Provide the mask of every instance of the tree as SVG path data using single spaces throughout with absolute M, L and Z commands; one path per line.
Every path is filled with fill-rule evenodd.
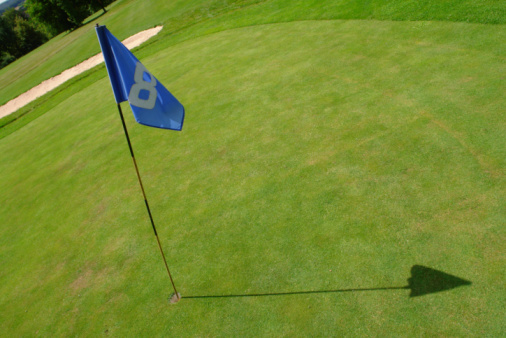
M 28 14 L 37 21 L 47 27 L 49 32 L 53 35 L 56 35 L 66 30 L 70 30 L 73 26 L 68 17 L 68 15 L 61 7 L 57 5 L 56 0 L 27 0 L 25 4 Z
M 39 22 L 47 26 L 53 35 L 55 35 L 67 30 L 71 30 L 79 27 L 82 23 L 84 19 L 96 11 L 101 9 L 106 12 L 105 6 L 113 2 L 110 0 L 27 0 L 25 4 L 29 14 Z
M 12 54 L 16 42 L 14 32 L 8 22 L 4 18 L 3 16 L 0 16 L 0 68 L 2 68 L 8 64 L 15 60 L 15 56 Z
M 13 51 L 15 50 L 16 40 L 15 34 L 13 29 L 13 25 L 2 15 L 0 18 L 0 41 L 1 51 L 2 57 L 4 54 L 8 54 L 12 55 Z
M 103 10 L 103 13 L 106 13 L 107 11 L 105 7 L 105 5 L 106 5 L 112 2 L 113 1 L 99 0 L 94 0 L 96 1 L 92 1 L 91 0 L 90 7 L 94 13 L 95 12 L 101 9 Z M 106 3 L 103 2 L 105 1 Z
M 4 13 L 0 18 L 0 43 L 2 47 L 0 54 L 0 63 L 2 67 L 22 56 L 41 45 L 48 40 L 48 36 L 43 33 L 30 19 L 26 13 L 11 8 Z
M 79 27 L 82 24 L 83 20 L 91 14 L 90 7 L 90 0 L 56 0 L 57 6 L 61 8 L 67 15 L 67 20 L 71 22 L 72 26 L 72 29 Z
M 15 31 L 16 37 L 18 41 L 18 47 L 23 55 L 26 54 L 35 49 L 47 41 L 48 37 L 42 32 L 35 27 L 29 20 L 25 20 L 17 18 L 16 21 Z

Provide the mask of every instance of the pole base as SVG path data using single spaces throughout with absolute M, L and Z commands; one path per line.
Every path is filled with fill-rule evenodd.
M 176 293 L 172 294 L 170 298 L 169 297 L 169 302 L 172 304 L 174 304 L 180 301 L 181 300 L 181 296 L 180 293 L 174 294 Z

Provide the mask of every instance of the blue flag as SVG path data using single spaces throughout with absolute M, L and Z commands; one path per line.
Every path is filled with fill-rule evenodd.
M 180 102 L 154 77 L 122 43 L 109 32 L 105 26 L 97 26 L 96 30 L 115 98 L 117 103 L 128 101 L 130 105 L 137 123 L 153 127 L 175 130 L 181 130 L 184 118 L 184 108 Z

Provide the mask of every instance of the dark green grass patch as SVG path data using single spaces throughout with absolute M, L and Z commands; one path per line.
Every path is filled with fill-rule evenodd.
M 143 58 L 143 63 L 183 102 L 187 115 L 183 132 L 169 132 L 136 125 L 125 104 L 131 136 L 161 239 L 183 300 L 173 307 L 166 302 L 171 290 L 146 214 L 107 77 L 100 79 L 71 96 L 62 96 L 48 112 L 0 141 L 0 220 L 0 311 L 2 332 L 8 335 L 60 335 L 287 336 L 333 335 L 428 336 L 504 335 L 503 315 L 504 299 L 504 148 L 504 63 L 501 55 L 503 27 L 447 23 L 414 23 L 367 21 L 330 21 L 326 22 L 297 22 L 235 29 L 186 41 Z M 341 292 L 348 289 L 404 287 L 415 263 L 468 279 L 472 285 L 411 299 L 407 289 Z

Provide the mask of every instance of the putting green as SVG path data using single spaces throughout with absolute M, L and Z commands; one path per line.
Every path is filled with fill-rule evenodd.
M 5 333 L 85 335 L 108 333 L 119 335 L 296 335 L 492 335 L 503 335 L 504 208 L 505 192 L 504 90 L 503 27 L 452 23 L 349 21 L 306 21 L 241 28 L 201 37 L 170 47 L 141 61 L 186 107 L 186 120 L 182 133 L 140 127 L 127 112 L 132 140 L 163 246 L 183 300 L 173 307 L 167 304 L 170 286 L 149 225 L 107 78 L 101 79 L 61 102 L 25 127 L 0 140 L 0 218 L 6 220 L 0 231 L 0 313 Z M 411 266 L 418 264 L 472 281 L 472 285 L 411 299 L 407 290 L 379 290 L 367 292 L 323 292 L 352 289 L 406 286 Z M 221 298 L 183 298 L 222 295 L 245 296 Z M 247 297 L 253 294 L 286 294 L 277 296 Z

